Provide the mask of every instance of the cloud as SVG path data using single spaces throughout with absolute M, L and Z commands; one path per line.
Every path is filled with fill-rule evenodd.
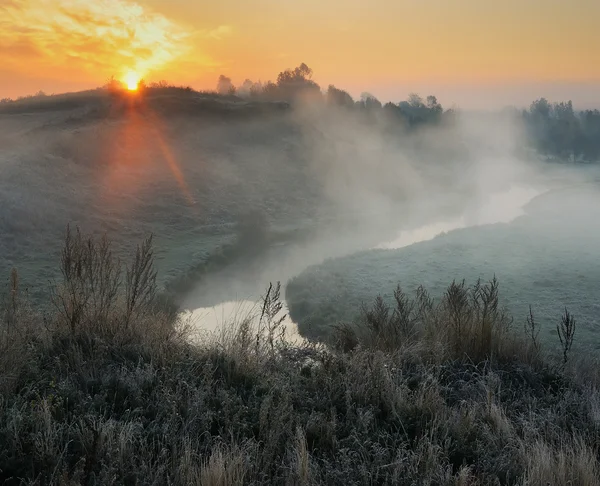
M 118 76 L 129 70 L 133 70 L 144 76 L 153 71 L 164 69 L 168 64 L 186 54 L 191 47 L 188 41 L 191 35 L 187 30 L 160 14 L 147 9 L 134 2 L 118 0 L 2 0 L 0 7 L 0 62 L 20 71 L 61 69 L 61 76 L 66 72 L 84 71 L 96 75 L 114 74 Z M 223 35 L 227 30 L 214 32 Z

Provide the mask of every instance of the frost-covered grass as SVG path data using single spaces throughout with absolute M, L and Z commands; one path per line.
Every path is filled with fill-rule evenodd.
M 253 334 L 252 328 L 242 323 L 217 339 L 190 345 L 184 323 L 165 311 L 157 297 L 152 247 L 147 239 L 123 268 L 118 264 L 108 242 L 71 233 L 63 249 L 60 267 L 63 277 L 52 293 L 52 312 L 42 317 L 21 295 L 17 271 L 12 273 L 10 289 L 3 300 L 0 331 L 0 480 L 8 484 L 167 484 L 186 485 L 297 484 L 436 484 L 599 485 L 600 381 L 592 362 L 578 362 L 569 354 L 566 366 L 548 361 L 534 342 L 508 333 L 506 316 L 499 312 L 497 286 L 480 286 L 475 293 L 451 285 L 442 306 L 434 308 L 424 292 L 415 301 L 399 294 L 392 309 L 376 301 L 359 328 L 338 328 L 337 346 L 294 345 L 283 340 L 277 317 L 279 305 L 273 289 L 266 294 L 261 312 L 267 333 Z

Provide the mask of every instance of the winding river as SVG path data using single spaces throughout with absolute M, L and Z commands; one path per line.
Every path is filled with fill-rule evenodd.
M 432 239 L 441 234 L 458 229 L 482 225 L 510 222 L 524 214 L 524 207 L 537 196 L 545 192 L 547 188 L 522 185 L 513 185 L 506 191 L 490 195 L 484 203 L 452 219 L 427 224 L 415 228 L 400 230 L 395 238 L 375 246 L 374 248 L 396 249 Z M 183 321 L 190 326 L 192 341 L 197 342 L 213 338 L 222 339 L 236 330 L 246 319 L 256 330 L 260 324 L 261 295 L 254 294 L 239 296 L 214 306 L 191 308 L 182 313 Z M 346 254 L 368 248 L 359 245 L 355 248 L 344 248 L 341 236 L 337 252 L 317 251 L 318 248 L 331 248 L 322 242 L 314 247 L 296 249 L 272 262 L 270 271 L 263 274 L 272 281 L 277 280 L 285 282 L 309 266 L 320 263 L 329 257 L 342 255 L 346 249 Z M 287 309 L 284 303 L 279 316 L 285 316 L 283 322 L 286 338 L 290 341 L 300 343 L 303 339 L 298 332 L 298 327 L 287 315 Z M 235 285 L 236 276 L 232 275 L 219 283 L 218 287 L 225 287 Z M 187 303 L 190 308 L 194 300 Z M 263 279 L 266 284 L 270 280 Z

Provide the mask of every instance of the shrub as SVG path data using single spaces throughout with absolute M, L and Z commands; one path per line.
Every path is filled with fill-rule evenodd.
M 124 279 L 121 261 L 113 255 L 109 240 L 104 236 L 97 239 L 83 236 L 78 227 L 74 234 L 68 226 L 61 258 L 62 281 L 52 287 L 52 303 L 56 312 L 52 324 L 61 332 L 71 337 L 75 337 L 92 333 L 110 341 L 123 343 L 138 340 L 159 345 L 167 344 L 176 337 L 174 310 L 168 301 L 157 293 L 156 276 L 151 236 L 138 246 L 131 264 L 125 267 Z
M 392 351 L 418 342 L 424 343 L 436 359 L 454 358 L 479 361 L 491 359 L 512 360 L 515 356 L 529 363 L 536 362 L 539 356 L 539 344 L 536 340 L 535 322 L 533 320 L 533 340 L 529 342 L 517 336 L 513 329 L 513 320 L 499 305 L 499 282 L 495 278 L 485 285 L 479 280 L 471 287 L 467 287 L 464 281 L 451 283 L 440 301 L 436 303 L 423 287 L 419 287 L 414 298 L 407 296 L 399 287 L 394 291 L 394 307 L 387 304 L 380 295 L 370 307 L 363 305 L 359 321 L 353 324 L 343 323 L 334 326 L 334 336 L 332 341 L 338 348 L 347 350 L 356 348 L 359 344 L 370 348 Z

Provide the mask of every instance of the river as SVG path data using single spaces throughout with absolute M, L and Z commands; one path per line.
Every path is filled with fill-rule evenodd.
M 453 230 L 475 226 L 510 222 L 524 214 L 524 207 L 537 196 L 546 191 L 542 188 L 524 185 L 513 185 L 506 191 L 490 195 L 485 202 L 455 218 L 431 223 L 418 227 L 399 231 L 396 237 L 375 246 L 374 248 L 395 249 L 432 239 L 439 235 Z M 190 339 L 197 343 L 209 339 L 222 339 L 231 334 L 246 320 L 257 330 L 260 324 L 261 304 L 262 295 L 254 293 L 242 296 L 238 294 L 233 298 L 213 306 L 190 308 L 181 313 L 181 318 L 191 328 Z M 327 252 L 315 253 L 304 247 L 281 257 L 280 261 L 271 261 L 270 277 L 276 274 L 280 281 L 285 282 L 309 266 L 319 263 L 329 257 Z M 288 316 L 287 308 L 284 301 L 279 317 L 284 317 L 285 337 L 290 342 L 301 343 L 304 339 L 299 335 L 297 325 Z M 229 275 L 218 287 L 234 285 L 235 275 Z M 263 281 L 268 285 L 268 280 Z

